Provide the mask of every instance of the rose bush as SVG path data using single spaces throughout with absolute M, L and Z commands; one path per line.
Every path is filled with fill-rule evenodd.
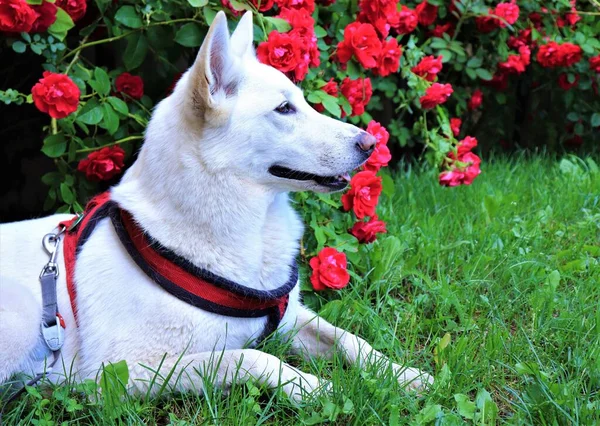
M 0 28 L 2 47 L 42 62 L 30 92 L 1 87 L 0 100 L 8 104 L 33 103 L 47 118 L 46 137 L 40 144 L 43 154 L 55 160 L 56 169 L 42 178 L 49 190 L 45 208 L 62 212 L 80 210 L 87 197 L 119 179 L 140 144 L 153 106 L 171 91 L 174 83 L 192 61 L 217 11 L 224 9 L 234 23 L 245 9 L 255 11 L 255 37 L 258 59 L 281 70 L 302 87 L 309 102 L 321 112 L 365 128 L 378 139 L 376 149 L 367 163 L 352 179 L 349 189 L 343 195 L 297 194 L 296 199 L 310 230 L 302 240 L 301 255 L 312 267 L 311 280 L 304 280 L 306 289 L 340 288 L 347 284 L 346 274 L 369 274 L 369 280 L 384 277 L 386 261 L 399 246 L 391 232 L 386 234 L 385 213 L 377 212 L 379 196 L 393 197 L 394 182 L 384 168 L 393 161 L 392 154 L 416 152 L 419 146 L 426 148 L 423 158 L 438 171 L 439 184 L 447 186 L 470 185 L 481 172 L 481 158 L 473 152 L 479 140 L 482 149 L 511 145 L 592 146 L 598 139 L 600 120 L 599 74 L 600 70 L 600 9 L 597 2 L 583 3 L 564 0 L 542 1 L 430 0 L 425 1 L 371 0 L 199 0 L 152 2 L 97 0 L 0 0 Z M 380 250 L 371 250 L 371 244 L 381 245 Z M 346 258 L 353 267 L 347 270 Z

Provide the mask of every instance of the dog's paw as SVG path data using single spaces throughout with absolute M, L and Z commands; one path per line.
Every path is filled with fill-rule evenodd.
M 303 372 L 294 368 L 289 367 L 289 368 L 281 374 L 283 392 L 291 399 L 296 402 L 300 402 L 309 398 L 326 393 L 330 392 L 331 388 L 330 382 L 323 380 L 316 376 L 308 373 Z
M 399 384 L 407 389 L 416 391 L 420 393 L 427 390 L 432 385 L 434 381 L 433 377 L 429 374 L 417 369 L 405 367 L 395 364 L 393 364 L 393 369 L 397 376 Z

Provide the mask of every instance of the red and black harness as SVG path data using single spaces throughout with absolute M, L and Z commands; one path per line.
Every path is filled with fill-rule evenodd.
M 276 330 L 287 309 L 289 294 L 296 285 L 298 278 L 298 270 L 295 261 L 291 266 L 290 277 L 284 285 L 271 291 L 261 291 L 243 286 L 194 265 L 184 258 L 164 247 L 141 229 L 129 212 L 121 209 L 117 203 L 111 199 L 109 191 L 95 197 L 88 203 L 83 217 L 77 217 L 60 225 L 67 227 L 64 238 L 64 256 L 67 275 L 67 286 L 75 319 L 77 320 L 77 289 L 74 278 L 76 258 L 100 221 L 105 218 L 110 219 L 121 242 L 131 257 L 145 274 L 170 294 L 187 303 L 213 313 L 226 316 L 247 318 L 268 317 L 265 329 L 257 341 L 261 341 Z

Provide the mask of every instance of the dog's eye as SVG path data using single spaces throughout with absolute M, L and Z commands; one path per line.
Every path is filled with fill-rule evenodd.
M 289 114 L 295 112 L 293 105 L 286 101 L 283 102 L 283 103 L 278 106 L 275 110 L 277 112 L 281 114 Z

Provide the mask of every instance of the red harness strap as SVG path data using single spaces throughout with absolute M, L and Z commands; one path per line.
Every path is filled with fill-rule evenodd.
M 80 219 L 77 215 L 69 221 L 61 222 L 59 226 L 63 226 L 67 229 L 63 241 L 63 250 L 66 272 L 67 287 L 70 299 L 72 309 L 75 320 L 77 321 L 77 308 L 76 304 L 77 292 L 75 285 L 74 275 L 78 244 L 81 235 L 97 211 L 110 200 L 110 192 L 105 192 L 93 198 L 86 206 L 84 215 L 80 222 L 72 229 L 73 225 Z
M 110 197 L 110 193 L 106 192 L 92 199 L 86 207 L 83 219 L 76 224 L 77 217 L 66 223 L 60 223 L 68 228 L 75 224 L 74 229 L 67 231 L 64 240 L 64 255 L 67 272 L 67 285 L 75 318 L 77 321 L 77 291 L 74 280 L 74 272 L 77 255 L 93 231 L 97 223 L 104 218 L 110 218 L 121 242 L 137 265 L 157 284 L 177 298 L 202 309 L 221 315 L 240 317 L 268 317 L 267 326 L 259 340 L 265 337 L 276 329 L 286 310 L 290 292 L 297 283 L 298 273 L 296 265 L 292 265 L 290 277 L 284 285 L 272 291 L 261 291 L 245 287 L 197 267 L 178 255 L 162 246 L 139 227 L 130 213 L 121 209 Z

